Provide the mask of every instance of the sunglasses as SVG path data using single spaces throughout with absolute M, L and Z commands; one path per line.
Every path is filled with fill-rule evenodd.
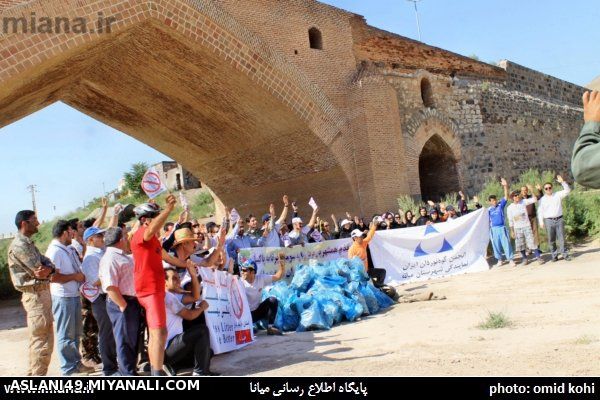
M 545 187 L 544 190 L 550 190 L 553 188 L 551 187 Z
M 200 226 L 197 224 L 193 225 L 192 224 L 192 228 L 197 228 Z

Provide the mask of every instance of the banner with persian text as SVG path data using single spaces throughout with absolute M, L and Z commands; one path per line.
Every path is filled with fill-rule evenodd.
M 286 277 L 289 278 L 293 273 L 293 267 L 299 264 L 309 264 L 310 260 L 315 260 L 318 262 L 330 261 L 347 257 L 349 248 L 352 242 L 350 238 L 332 240 L 316 243 L 311 243 L 304 246 L 297 246 L 289 248 L 274 247 L 256 248 L 249 248 L 241 249 L 238 256 L 240 262 L 249 259 L 254 260 L 257 264 L 258 269 L 257 273 L 274 274 L 278 271 L 278 260 L 279 254 L 283 252 L 286 258 Z
M 464 273 L 488 270 L 489 266 L 486 260 L 487 249 L 489 242 L 489 222 L 487 209 L 483 208 L 459 218 L 447 222 L 410 228 L 378 231 L 369 246 L 375 267 L 387 269 L 386 283 L 393 285 L 425 280 Z

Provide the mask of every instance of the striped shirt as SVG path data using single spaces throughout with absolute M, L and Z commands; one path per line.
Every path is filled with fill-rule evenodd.
M 120 249 L 113 247 L 107 247 L 105 252 L 100 262 L 99 273 L 102 289 L 107 293 L 107 288 L 112 286 L 117 287 L 122 295 L 131 296 L 136 296 L 134 281 L 134 265 L 132 257 L 125 254 Z

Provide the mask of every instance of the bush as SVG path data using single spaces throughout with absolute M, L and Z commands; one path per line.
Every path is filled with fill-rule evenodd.
M 191 202 L 190 207 L 191 217 L 196 218 L 200 218 L 207 217 L 214 214 L 215 208 L 214 200 L 209 192 L 202 192 Z
M 398 203 L 398 207 L 405 213 L 408 211 L 412 211 L 413 215 L 418 215 L 418 210 L 420 206 L 420 203 L 418 203 L 410 196 L 406 195 L 402 195 L 397 199 Z
M 504 314 L 500 312 L 497 313 L 493 312 L 488 312 L 488 316 L 487 316 L 486 320 L 476 326 L 480 329 L 486 330 L 493 329 L 499 329 L 512 326 L 513 324 L 511 320 Z

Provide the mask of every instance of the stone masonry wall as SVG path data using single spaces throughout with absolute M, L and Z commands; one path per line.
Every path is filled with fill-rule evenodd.
M 550 100 L 553 102 L 562 102 L 577 106 L 581 106 L 581 99 L 584 88 L 566 81 L 553 77 L 506 60 L 500 61 L 500 66 L 506 70 L 507 74 L 506 88 Z
M 426 141 L 437 134 L 448 144 L 457 161 L 460 188 L 471 195 L 479 191 L 488 180 L 504 176 L 512 181 L 528 169 L 552 170 L 570 177 L 570 159 L 572 147 L 582 125 L 582 111 L 578 103 L 572 105 L 563 101 L 565 96 L 550 100 L 553 92 L 536 96 L 511 89 L 511 84 L 461 77 L 452 78 L 423 71 L 407 74 L 384 70 L 378 76 L 396 89 L 398 109 L 407 161 L 406 172 L 409 182 L 409 193 L 417 197 L 421 193 L 418 171 L 418 160 Z M 421 82 L 424 78 L 430 82 L 433 102 L 433 108 L 425 107 L 421 94 Z M 568 84 L 573 87 L 568 99 L 573 102 L 582 95 L 583 88 Z M 439 174 L 453 173 L 445 167 Z M 543 75 L 533 71 L 529 76 Z M 555 87 L 557 79 L 552 78 Z
M 481 90 L 481 110 L 483 129 L 487 136 L 481 151 L 490 155 L 493 175 L 498 176 L 503 174 L 512 180 L 528 169 L 551 170 L 571 179 L 570 162 L 573 145 L 583 124 L 581 106 L 562 104 L 500 87 L 484 86 Z M 474 180 L 477 186 L 481 185 L 481 175 Z

